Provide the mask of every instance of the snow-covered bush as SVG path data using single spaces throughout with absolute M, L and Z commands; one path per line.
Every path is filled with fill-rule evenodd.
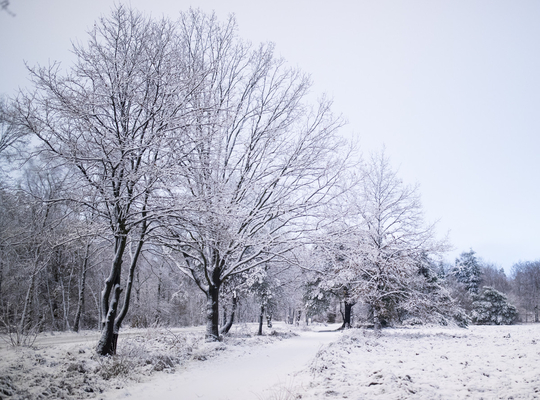
M 511 324 L 516 320 L 518 315 L 516 307 L 508 303 L 507 297 L 502 293 L 490 287 L 484 287 L 479 295 L 474 296 L 473 307 L 471 315 L 472 320 L 474 324 L 495 325 L 507 325 Z

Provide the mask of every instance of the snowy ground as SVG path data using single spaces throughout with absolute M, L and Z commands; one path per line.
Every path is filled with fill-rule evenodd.
M 254 326 L 239 325 L 225 343 L 205 344 L 201 329 L 154 329 L 143 331 L 127 331 L 119 346 L 119 355 L 112 359 L 102 359 L 94 355 L 95 333 L 48 335 L 38 340 L 34 348 L 20 348 L 0 347 L 0 398 L 11 399 L 80 398 L 115 399 L 166 399 L 248 400 L 341 399 L 540 399 L 540 324 L 508 326 L 473 326 L 468 329 L 429 327 L 386 329 L 377 338 L 371 330 L 354 329 L 344 332 L 325 332 L 299 330 L 291 334 L 288 326 L 279 323 L 275 335 L 253 336 Z
M 99 335 L 95 332 L 45 334 L 37 338 L 32 347 L 13 348 L 4 341 L 0 347 L 0 399 L 49 399 L 54 398 L 77 399 L 89 398 L 110 399 L 116 398 L 147 399 L 160 393 L 160 400 L 173 399 L 218 399 L 267 398 L 257 396 L 288 380 L 290 374 L 305 367 L 323 345 L 337 338 L 340 333 L 332 332 L 317 334 L 299 327 L 276 323 L 273 329 L 265 329 L 265 335 L 261 337 L 254 335 L 257 328 L 255 324 L 236 324 L 222 343 L 204 343 L 204 327 L 190 328 L 134 330 L 128 329 L 120 333 L 118 356 L 106 358 L 96 356 L 94 351 Z
M 296 387 L 295 373 L 305 368 L 315 356 L 325 345 L 338 339 L 340 334 L 334 325 L 332 331 L 318 327 L 310 331 L 297 331 L 299 335 L 277 342 L 266 343 L 262 342 L 257 343 L 243 342 L 243 346 L 229 346 L 226 353 L 210 362 L 187 363 L 174 375 L 162 376 L 152 381 L 130 386 L 118 391 L 110 392 L 104 399 L 123 399 L 142 400 L 153 398 L 164 400 L 193 399 L 226 400 L 261 399 L 281 399 L 292 387 Z M 221 345 L 214 343 L 213 347 L 219 349 Z M 287 328 L 284 324 L 281 328 Z
M 540 324 L 532 325 L 500 326 L 473 326 L 467 329 L 421 328 L 385 329 L 380 337 L 376 337 L 372 331 L 352 330 L 345 333 L 341 339 L 320 352 L 304 375 L 311 375 L 311 382 L 296 392 L 304 399 L 346 398 L 354 399 L 540 399 Z
M 175 367 L 190 359 L 192 353 L 202 342 L 202 332 L 183 330 L 150 329 L 121 332 L 119 344 L 118 356 L 111 358 L 98 357 L 94 350 L 100 333 L 89 331 L 76 334 L 68 332 L 40 335 L 31 347 L 10 347 L 6 337 L 0 337 L 2 344 L 0 348 L 0 399 L 35 399 L 58 398 L 74 399 L 93 398 L 110 389 L 122 387 L 135 381 L 141 381 L 160 371 L 173 371 Z

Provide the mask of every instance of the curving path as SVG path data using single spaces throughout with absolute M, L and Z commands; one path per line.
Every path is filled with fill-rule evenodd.
M 192 400 L 200 399 L 211 400 L 264 400 L 276 398 L 288 388 L 297 388 L 307 383 L 295 378 L 294 374 L 307 366 L 322 346 L 337 339 L 341 333 L 333 331 L 312 332 L 302 332 L 299 336 L 261 347 L 243 347 L 231 349 L 219 357 L 201 362 L 191 362 L 174 374 L 161 376 L 144 383 L 137 384 L 113 392 L 105 393 L 105 399 L 127 399 Z

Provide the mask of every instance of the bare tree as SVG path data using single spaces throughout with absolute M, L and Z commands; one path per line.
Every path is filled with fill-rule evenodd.
M 486 286 L 491 287 L 496 290 L 505 294 L 509 293 L 511 289 L 511 285 L 509 280 L 503 268 L 498 266 L 494 264 L 488 263 L 483 262 L 481 266 L 481 277 L 482 286 Z
M 183 204 L 190 204 L 177 218 L 168 220 L 164 243 L 176 240 L 172 255 L 181 271 L 193 279 L 207 297 L 207 340 L 219 340 L 219 292 L 224 282 L 236 275 L 240 276 L 288 252 L 294 242 L 308 226 L 307 216 L 332 196 L 346 154 L 339 154 L 342 145 L 335 134 L 342 122 L 331 115 L 329 102 L 323 99 L 313 109 L 304 101 L 311 82 L 304 74 L 285 65 L 284 61 L 275 57 L 272 44 L 265 44 L 254 48 L 236 38 L 236 24 L 232 17 L 222 24 L 197 10 L 181 15 L 182 35 L 188 39 L 193 58 L 208 71 L 197 95 L 192 97 L 192 107 L 201 111 L 197 116 L 197 123 L 184 132 L 197 146 L 194 151 L 179 161 L 182 172 L 175 192 Z
M 383 320 L 391 320 L 398 306 L 414 305 L 415 293 L 409 290 L 411 280 L 418 276 L 418 263 L 428 255 L 436 255 L 446 248 L 445 243 L 435 240 L 433 225 L 425 225 L 417 187 L 405 186 L 390 165 L 388 158 L 382 153 L 373 156 L 367 166 L 358 200 L 358 214 L 364 226 L 363 246 L 359 247 L 361 253 L 359 259 L 361 273 L 357 282 L 356 290 L 359 295 L 372 309 L 375 328 L 379 329 Z
M 534 317 L 534 322 L 539 322 L 540 290 L 540 261 L 519 262 L 512 267 L 513 287 L 514 294 L 516 295 L 523 310 L 525 315 L 525 322 L 529 321 L 528 320 L 529 313 L 533 313 Z
M 351 305 L 358 301 L 368 305 L 371 311 L 375 329 L 379 330 L 384 323 L 399 320 L 401 313 L 417 311 L 420 307 L 436 300 L 435 292 L 442 299 L 450 298 L 421 283 L 436 276 L 422 271 L 430 266 L 426 260 L 444 250 L 445 242 L 435 240 L 433 227 L 424 223 L 417 187 L 405 186 L 390 165 L 388 158 L 382 153 L 373 155 L 363 170 L 361 182 L 349 195 L 341 221 L 335 223 L 319 238 L 315 253 L 318 263 L 319 276 L 314 277 L 318 282 L 319 292 L 312 290 L 312 297 L 317 296 L 324 298 L 326 292 L 336 294 L 344 304 L 344 327 L 349 322 Z
M 12 153 L 19 152 L 24 144 L 24 139 L 27 132 L 15 123 L 14 118 L 15 118 L 14 113 L 15 111 L 9 102 L 4 98 L 0 98 L 0 156 L 1 154 L 0 163 L 10 161 Z
M 167 191 L 161 189 L 170 159 L 181 152 L 181 138 L 176 130 L 187 112 L 185 98 L 191 88 L 190 73 L 184 64 L 174 25 L 166 20 L 154 21 L 122 6 L 117 6 L 109 17 L 102 17 L 90 33 L 87 46 L 74 46 L 73 52 L 77 58 L 76 64 L 64 76 L 58 65 L 31 69 L 36 89 L 34 93 L 21 95 L 18 100 L 19 122 L 42 141 L 42 153 L 71 169 L 78 178 L 73 187 L 71 199 L 85 205 L 108 224 L 113 244 L 113 259 L 101 296 L 102 335 L 97 350 L 101 355 L 114 354 L 119 329 L 128 310 L 134 272 L 153 220 L 161 211 L 161 202 L 155 199 Z M 123 290 L 121 278 L 127 251 L 130 255 L 126 285 Z M 123 304 L 120 297 L 124 290 Z
M 44 171 L 32 163 L 28 163 L 18 180 L 17 190 L 3 190 L 1 213 L 3 222 L 0 228 L 1 267 L 0 271 L 1 281 L 6 278 L 10 290 L 4 291 L 0 290 L 0 299 L 3 321 L 15 344 L 22 344 L 29 334 L 37 333 L 41 329 L 64 328 L 69 301 L 69 285 L 62 285 L 66 275 L 65 260 L 73 258 L 75 247 L 69 237 L 69 230 L 72 214 L 65 202 L 51 200 L 60 196 L 64 188 L 65 178 L 65 171 L 54 169 Z

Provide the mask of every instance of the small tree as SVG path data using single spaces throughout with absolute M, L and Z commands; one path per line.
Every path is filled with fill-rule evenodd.
M 426 322 L 437 323 L 442 325 L 446 325 L 452 322 L 456 323 L 459 327 L 466 327 L 470 321 L 470 319 L 445 285 L 444 278 L 441 278 L 437 272 L 440 266 L 427 257 L 419 261 L 416 278 L 410 281 L 411 288 L 416 294 L 405 301 L 404 306 L 400 306 L 400 316 L 404 321 L 408 319 L 422 323 Z
M 402 314 L 409 312 L 418 314 L 419 310 L 431 302 L 442 292 L 433 286 L 428 290 L 425 281 L 431 278 L 431 274 L 419 274 L 419 267 L 446 248 L 445 242 L 436 240 L 434 236 L 433 227 L 424 223 L 417 187 L 404 185 L 390 165 L 388 158 L 383 153 L 374 155 L 363 170 L 361 183 L 349 193 L 348 208 L 343 217 L 321 236 L 316 250 L 321 254 L 319 258 L 321 278 L 318 286 L 325 291 L 333 291 L 344 303 L 344 328 L 349 323 L 350 309 L 355 302 L 362 302 L 369 306 L 375 329 L 393 321 L 399 321 Z M 444 307 L 440 307 L 438 311 L 443 312 Z
M 507 297 L 502 293 L 490 287 L 484 287 L 480 294 L 474 296 L 472 315 L 472 319 L 473 323 L 483 325 L 508 325 L 514 323 L 518 316 L 516 307 L 508 303 Z
M 325 233 L 312 254 L 313 273 L 309 277 L 305 285 L 304 300 L 307 312 L 313 313 L 320 312 L 322 307 L 330 306 L 332 298 L 339 301 L 343 323 L 341 329 L 351 328 L 351 311 L 358 298 L 352 289 L 357 276 L 353 265 L 355 261 L 353 248 L 360 244 L 351 242 L 355 235 L 345 229 L 341 231 L 337 230 Z
M 458 282 L 464 284 L 465 288 L 469 293 L 474 294 L 478 293 L 479 291 L 482 280 L 482 272 L 480 263 L 477 258 L 474 251 L 471 248 L 470 252 L 462 252 L 455 262 L 455 266 L 452 271 Z
M 355 210 L 361 222 L 361 230 L 354 262 L 356 273 L 354 289 L 358 297 L 372 308 L 375 329 L 379 329 L 383 323 L 398 319 L 397 310 L 414 306 L 421 292 L 415 289 L 414 281 L 418 279 L 418 266 L 424 259 L 438 254 L 446 249 L 446 242 L 435 240 L 434 226 L 425 224 L 417 186 L 406 186 L 392 168 L 387 157 L 382 153 L 373 155 L 365 169 L 363 181 L 355 202 Z

